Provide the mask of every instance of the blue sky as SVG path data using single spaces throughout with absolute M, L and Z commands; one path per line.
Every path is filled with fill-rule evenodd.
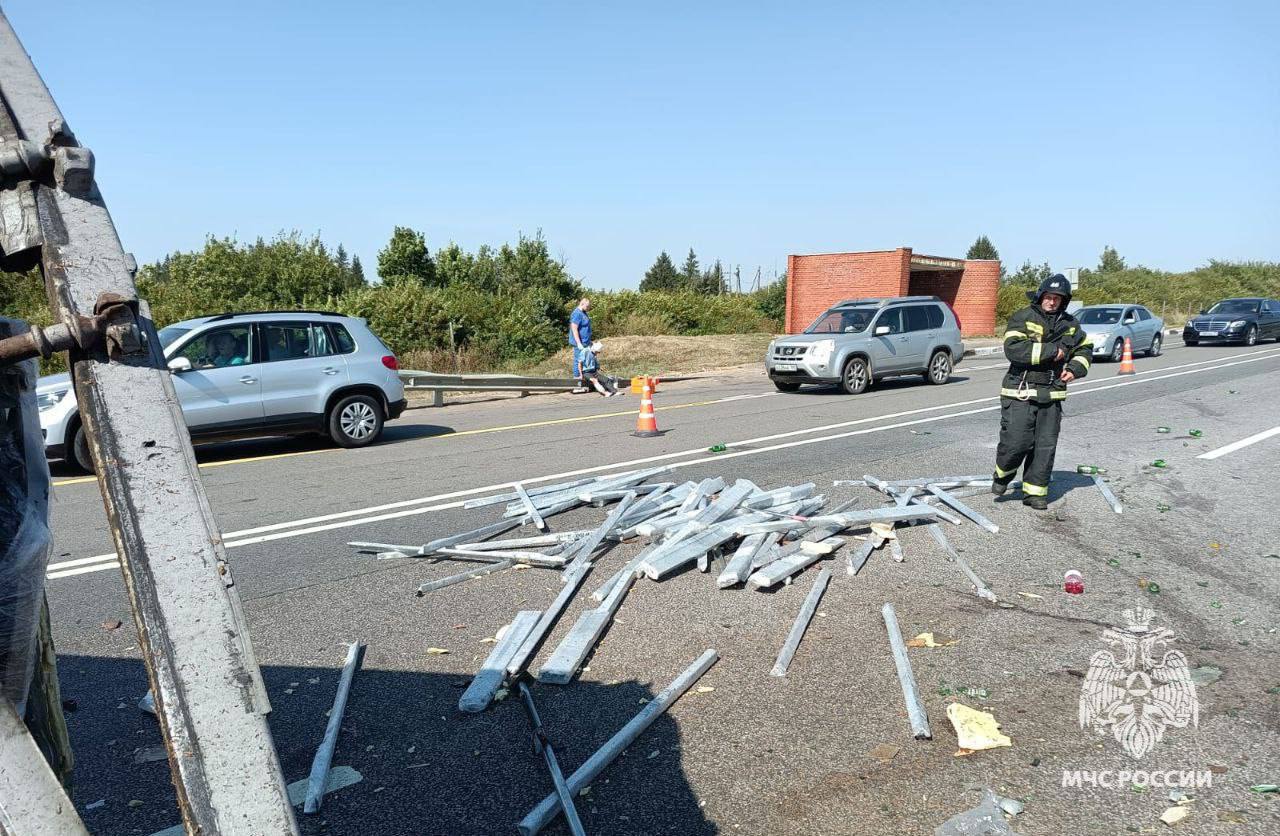
M 3 5 L 81 141 L 95 151 L 101 185 L 125 243 L 143 261 L 200 245 L 207 233 L 249 239 L 291 229 L 317 233 L 361 256 L 369 275 L 394 224 L 421 229 L 435 248 L 453 239 L 469 249 L 541 230 L 575 275 L 596 287 L 634 287 L 659 250 L 742 265 L 744 277 L 783 269 L 787 253 L 913 247 L 919 252 L 960 256 L 979 233 L 990 236 L 1011 268 L 1028 258 L 1061 267 L 1094 264 L 1105 243 L 1134 263 L 1183 270 L 1213 259 L 1280 259 L 1280 3 L 1201 3 L 633 3 L 93 3 L 14 0 Z

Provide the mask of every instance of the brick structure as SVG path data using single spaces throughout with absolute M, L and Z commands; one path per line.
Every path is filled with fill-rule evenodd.
M 845 299 L 910 295 L 937 295 L 955 311 L 964 336 L 986 335 L 995 333 L 995 311 L 999 286 L 1000 262 L 995 260 L 967 260 L 914 254 L 911 248 L 899 248 L 895 250 L 788 256 L 785 331 L 790 334 L 800 332 L 832 305 Z

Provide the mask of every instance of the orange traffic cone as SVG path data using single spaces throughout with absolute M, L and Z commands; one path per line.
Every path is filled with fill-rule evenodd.
M 1124 341 L 1124 346 L 1121 365 L 1117 374 L 1122 376 L 1125 375 L 1132 375 L 1136 374 L 1136 370 L 1133 359 L 1131 341 L 1127 336 Z
M 643 384 L 641 402 L 635 431 L 633 435 L 639 437 L 655 437 L 660 435 L 657 425 L 656 416 L 654 412 L 652 396 L 653 388 L 650 379 L 646 377 Z

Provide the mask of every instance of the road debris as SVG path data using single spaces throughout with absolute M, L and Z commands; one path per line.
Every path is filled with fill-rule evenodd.
M 937 642 L 932 632 L 923 632 L 914 637 L 906 642 L 906 647 L 911 648 L 926 648 L 949 647 L 960 644 L 958 640 L 953 640 L 941 643 Z
M 506 678 L 508 665 L 523 643 L 532 631 L 541 615 L 540 610 L 519 611 L 504 631 L 468 687 L 460 697 L 458 707 L 460 711 L 473 713 L 482 711 L 490 705 Z
M 1011 739 L 999 731 L 1000 725 L 991 713 L 975 709 L 957 702 L 949 705 L 946 713 L 956 732 L 961 755 L 988 749 L 1013 746 Z
M 365 646 L 357 642 L 350 643 L 323 739 L 313 759 L 304 806 L 304 813 L 313 814 L 319 811 L 329 778 L 331 764 L 354 675 L 362 657 Z
M 921 701 L 910 662 L 906 650 L 892 603 L 886 602 L 882 609 L 882 617 L 886 626 L 891 649 L 900 682 L 913 735 L 917 739 L 932 739 L 932 734 L 924 707 Z
M 1099 491 L 1115 513 L 1118 514 L 1123 514 L 1123 507 L 1118 499 L 1100 475 L 1093 475 L 1092 478 Z
M 567 782 L 569 792 L 582 794 L 613 760 L 632 743 L 718 660 L 719 656 L 714 649 L 708 649 L 614 735 L 570 776 Z M 561 810 L 559 797 L 554 793 L 545 798 L 519 822 L 518 827 L 522 836 L 530 836 L 539 832 L 554 820 Z
M 1190 814 L 1190 808 L 1183 806 L 1168 807 L 1161 815 L 1159 820 L 1168 826 L 1172 826 L 1186 819 Z
M 935 829 L 934 836 L 1018 836 L 1003 816 L 1005 812 L 1001 806 L 1002 799 L 988 788 L 984 793 L 983 801 L 977 806 L 954 816 Z
M 831 579 L 831 570 L 825 567 L 818 575 L 799 612 L 771 670 L 771 676 L 784 677 L 795 653 Z
M 524 682 L 520 682 L 518 686 L 522 702 L 528 715 L 532 729 L 533 743 L 535 751 L 542 755 L 552 779 L 562 812 L 573 836 L 585 836 L 585 831 L 576 809 L 572 792 L 569 788 L 559 764 L 557 757 L 543 726 L 530 690 Z

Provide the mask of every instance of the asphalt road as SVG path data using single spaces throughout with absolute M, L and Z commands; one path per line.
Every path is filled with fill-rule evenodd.
M 565 767 L 571 770 L 703 650 L 714 646 L 722 657 L 700 683 L 714 690 L 688 693 L 579 800 L 587 832 L 619 834 L 922 834 L 979 800 L 982 786 L 1026 802 L 1014 825 L 1023 834 L 1158 832 L 1169 791 L 1062 787 L 1063 770 L 1212 770 L 1213 786 L 1193 789 L 1189 833 L 1273 833 L 1280 830 L 1280 803 L 1248 787 L 1280 781 L 1280 540 L 1279 435 L 1209 460 L 1197 457 L 1280 424 L 1280 345 L 1254 347 L 1173 347 L 1125 379 L 1100 362 L 1068 399 L 1049 514 L 983 495 L 968 500 L 1002 528 L 994 535 L 970 525 L 946 529 L 951 541 L 1002 600 L 984 604 L 924 531 L 904 532 L 902 565 L 878 551 L 855 579 L 844 576 L 843 560 L 785 679 L 767 673 L 817 569 L 774 593 L 715 589 L 714 580 L 693 570 L 661 583 L 638 583 L 578 681 L 534 690 Z M 989 471 L 997 438 L 999 358 L 971 358 L 947 387 L 892 380 L 857 398 L 819 391 L 779 395 L 759 372 L 674 384 L 657 393 L 661 439 L 633 438 L 635 398 L 533 397 L 410 411 L 376 447 L 349 452 L 306 441 L 266 441 L 202 448 L 203 478 L 224 533 L 274 707 L 271 722 L 287 781 L 305 777 L 332 698 L 345 640 L 368 642 L 334 761 L 358 769 L 364 780 L 329 796 L 322 815 L 301 820 L 305 834 L 503 834 L 551 789 L 513 699 L 481 715 L 459 715 L 455 703 L 496 632 L 518 609 L 543 608 L 560 587 L 554 572 L 506 571 L 416 598 L 418 583 L 457 571 L 457 566 L 354 556 L 347 540 L 419 543 L 496 518 L 494 509 L 462 510 L 461 503 L 518 479 L 537 482 L 661 463 L 673 465 L 675 479 L 746 478 L 768 487 L 814 481 L 835 501 L 859 495 L 867 508 L 880 504 L 874 492 L 830 485 L 869 472 L 887 479 Z M 154 833 L 178 821 L 165 763 L 134 764 L 134 750 L 160 742 L 154 720 L 134 707 L 147 686 L 95 484 L 55 467 L 58 482 L 49 593 L 78 766 L 74 797 L 93 833 Z M 1214 666 L 1221 678 L 1200 686 L 1198 727 L 1170 730 L 1140 762 L 1077 726 L 1082 677 L 1105 629 L 1138 604 L 1153 609 L 1194 666 Z M 955 646 L 910 651 L 935 738 L 913 741 L 878 611 L 892 600 L 906 636 L 930 630 Z M 945 706 L 954 700 L 993 712 L 1014 745 L 958 758 Z M 1103 465 L 1126 513 L 1113 515 L 1090 481 L 1071 472 L 1077 462 Z M 586 587 L 591 590 L 639 547 L 627 543 L 603 557 Z M 558 529 L 595 526 L 604 512 L 584 508 L 552 519 Z M 1083 571 L 1085 595 L 1062 593 L 1064 571 Z M 897 750 L 889 760 L 869 754 L 881 743 Z M 552 643 L 584 607 L 575 602 Z

